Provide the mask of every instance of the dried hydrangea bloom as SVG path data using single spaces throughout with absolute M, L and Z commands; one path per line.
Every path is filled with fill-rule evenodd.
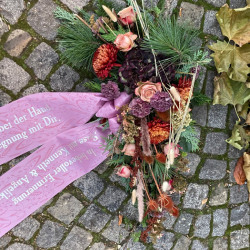
M 156 109 L 156 110 L 160 112 L 164 112 L 170 109 L 173 105 L 172 99 L 171 99 L 170 95 L 166 92 L 156 92 L 152 98 L 150 99 L 150 103 L 152 107 Z
M 130 103 L 129 105 L 130 111 L 131 114 L 139 118 L 143 118 L 148 115 L 150 114 L 151 107 L 149 103 L 144 101 L 139 98 L 134 98 Z

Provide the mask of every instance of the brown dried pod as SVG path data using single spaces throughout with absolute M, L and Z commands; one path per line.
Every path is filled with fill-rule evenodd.
M 244 158 L 242 155 L 237 162 L 236 166 L 235 167 L 234 173 L 234 177 L 236 181 L 237 184 L 242 185 L 245 183 L 246 177 L 243 167 L 244 163 Z

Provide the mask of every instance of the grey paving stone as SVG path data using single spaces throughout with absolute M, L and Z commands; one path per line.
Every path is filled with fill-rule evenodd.
M 124 206 L 123 207 L 121 213 L 123 216 L 129 218 L 130 220 L 134 220 L 138 221 L 138 210 L 132 203 L 130 199 L 127 204 Z
M 201 105 L 203 106 L 195 106 L 192 110 L 192 119 L 196 121 L 197 124 L 203 127 L 205 127 L 207 122 L 207 106 L 205 105 Z
M 228 248 L 228 243 L 227 238 L 216 238 L 213 243 L 213 250 L 227 250 Z
M 20 223 L 15 227 L 12 230 L 13 234 L 17 237 L 22 238 L 26 241 L 32 238 L 35 232 L 39 229 L 40 225 L 40 224 L 36 219 L 28 217 Z
M 50 205 L 53 201 L 53 198 L 48 201 L 33 213 L 33 215 L 35 215 L 39 213 L 42 213 L 46 206 Z
M 197 137 L 200 141 L 201 132 L 201 128 L 200 128 L 196 126 L 194 127 L 195 129 L 196 135 L 196 139 Z
M 236 122 L 238 119 L 237 115 L 234 109 L 232 109 L 230 113 L 229 122 L 229 129 L 232 130 L 233 130 L 234 126 L 235 126 Z
M 238 160 L 238 159 L 234 160 L 231 160 L 229 164 L 230 168 L 229 179 L 230 182 L 236 183 L 234 176 L 234 171 L 236 164 Z
M 209 34 L 217 36 L 218 38 L 222 40 L 223 38 L 223 36 L 218 22 L 215 15 L 217 12 L 218 11 L 208 10 L 205 14 L 205 19 L 204 23 L 203 32 Z
M 40 93 L 49 92 L 43 84 L 36 84 L 33 86 L 28 88 L 23 92 L 22 96 L 27 96 L 33 94 Z
M 115 219 L 112 220 L 107 228 L 107 230 L 106 228 L 102 234 L 102 235 L 108 239 L 117 243 L 118 244 L 122 242 L 129 234 L 129 232 L 125 229 L 125 225 L 124 224 L 118 225 L 118 218 L 116 215 Z
M 1 0 L 0 3 L 0 15 L 3 15 L 5 19 L 7 19 L 9 23 L 13 25 L 14 24 L 17 22 L 20 17 L 22 13 L 25 8 L 25 4 L 23 0 Z
M 250 225 L 250 212 L 249 205 L 246 203 L 245 203 L 241 205 L 241 206 L 233 208 L 231 211 L 230 222 L 230 226 L 238 225 L 239 224 L 243 226 Z
M 175 235 L 173 233 L 169 232 L 163 232 L 165 231 L 161 232 L 162 236 L 159 240 L 158 238 L 157 241 L 155 245 L 154 244 L 154 249 L 159 250 L 170 250 L 172 247 L 175 239 Z
M 189 233 L 190 227 L 192 222 L 193 216 L 192 214 L 186 213 L 185 212 L 183 213 L 179 216 L 177 221 L 174 227 L 174 231 L 180 233 L 185 234 L 185 235 Z
M 111 218 L 111 215 L 106 213 L 105 212 L 101 210 L 101 208 L 94 204 L 91 204 L 88 208 L 86 212 L 80 217 L 79 222 L 83 224 L 85 228 L 95 232 L 100 232 Z
M 228 158 L 233 159 L 233 158 L 237 158 L 237 159 L 241 157 L 245 151 L 244 147 L 242 150 L 240 150 L 236 148 L 231 145 L 229 145 L 228 156 Z
M 4 45 L 4 50 L 8 52 L 10 56 L 17 57 L 21 55 L 21 54 L 28 45 L 32 39 L 32 38 L 29 33 L 20 29 L 16 29 L 10 34 L 5 44 Z
M 108 166 L 106 163 L 108 160 L 107 159 L 105 160 L 94 169 L 94 171 L 99 172 L 97 173 L 102 174 L 107 170 Z
M 199 29 L 200 29 L 201 24 L 201 20 L 203 16 L 204 12 L 204 8 L 200 6 L 186 2 L 182 2 L 181 5 L 182 11 L 182 15 L 178 17 L 178 22 L 180 23 L 184 23 L 188 21 L 194 28 Z
M 84 86 L 84 82 L 80 82 L 82 83 L 76 85 L 74 93 L 75 92 L 91 92 L 88 88 Z
M 116 174 L 117 172 L 117 170 L 116 170 L 110 175 L 109 179 L 113 182 L 117 182 L 118 183 L 122 186 L 126 187 L 126 184 L 122 181 L 123 177 L 121 177 Z
M 61 0 L 61 2 L 65 4 L 69 9 L 75 12 L 79 12 L 77 10 L 77 8 L 81 9 L 85 6 L 91 1 L 89 0 Z
M 36 243 L 39 247 L 47 249 L 48 248 L 52 247 L 56 247 L 58 243 L 62 238 L 65 231 L 65 228 L 58 223 L 46 220 L 41 229 L 38 236 L 36 239 Z
M 187 176 L 192 176 L 194 175 L 197 168 L 199 164 L 201 159 L 200 156 L 194 153 L 188 153 L 186 157 L 189 161 L 189 163 L 187 165 L 188 168 L 190 169 L 189 172 L 186 172 L 182 173 L 182 175 Z
M 210 194 L 209 205 L 212 206 L 217 206 L 225 204 L 227 201 L 228 193 L 228 189 L 224 187 L 224 184 L 222 183 L 220 183 L 217 187 L 213 189 L 211 195 Z
M 8 236 L 3 235 L 5 236 L 0 237 L 0 248 L 2 248 L 6 246 L 11 240 L 12 238 Z
M 246 6 L 246 0 L 230 0 L 230 8 L 234 9 L 238 8 L 242 8 Z
M 201 185 L 194 183 L 190 183 L 188 186 L 184 200 L 184 208 L 199 209 L 203 209 L 205 205 L 204 203 L 202 206 L 202 201 L 207 198 L 208 194 L 208 189 L 209 191 L 208 185 Z
M 227 228 L 228 224 L 228 209 L 218 209 L 213 212 L 213 227 L 212 236 L 223 236 Z
M 62 250 L 67 250 L 71 249 L 78 250 L 83 250 L 87 249 L 93 238 L 93 237 L 90 233 L 83 229 L 75 225 L 65 240 L 60 248 Z
M 8 58 L 4 58 L 4 59 L 0 61 L 0 84 L 10 90 L 15 94 L 16 94 L 25 86 L 26 86 L 31 78 L 30 75 L 12 60 Z
M 226 161 L 210 159 L 207 159 L 204 164 L 204 165 L 201 170 L 199 176 L 200 179 L 219 180 L 223 178 L 226 175 L 227 163 Z
M 74 85 L 80 78 L 79 74 L 74 71 L 73 69 L 66 65 L 63 65 L 51 76 L 50 81 L 51 88 L 59 92 L 66 92 L 70 90 L 71 90 Z
M 134 242 L 132 238 L 131 238 L 128 243 L 126 247 L 126 243 L 119 249 L 122 250 L 129 250 L 127 249 L 132 250 L 145 250 L 146 248 L 142 243 L 138 242 Z
M 159 2 L 159 0 L 144 0 L 144 6 L 147 8 L 152 8 L 156 7 Z
M 205 0 L 206 2 L 216 7 L 222 7 L 226 2 L 226 0 Z
M 103 206 L 107 208 L 110 212 L 114 212 L 120 207 L 122 203 L 125 199 L 127 197 L 127 193 L 116 187 L 112 186 L 108 186 L 108 187 L 104 193 L 99 197 L 98 202 Z
M 11 245 L 7 248 L 5 249 L 8 250 L 33 250 L 35 249 L 31 246 L 24 244 L 19 243 L 15 243 Z
M 192 245 L 191 250 L 208 250 L 208 249 L 207 245 L 206 245 L 202 243 L 198 240 L 194 240 Z
M 64 193 L 58 200 L 54 206 L 48 208 L 47 211 L 53 216 L 57 219 L 65 223 L 65 224 L 69 224 L 72 222 L 82 209 L 83 207 L 82 203 L 72 195 L 68 193 Z
M 214 87 L 214 82 L 215 72 L 210 70 L 209 70 L 207 74 L 206 86 L 205 93 L 209 98 L 213 99 Z
M 230 236 L 231 245 L 230 243 L 230 249 L 235 250 L 246 248 L 250 249 L 249 248 L 249 229 L 241 229 L 243 230 L 238 230 L 231 233 Z
M 162 225 L 167 229 L 172 229 L 173 225 L 175 222 L 177 218 L 178 217 L 175 217 L 171 215 L 168 213 L 165 214 L 167 215 L 163 217 L 167 218 L 163 221 Z
M 88 250 L 105 250 L 105 245 L 101 242 L 97 243 L 92 244 L 94 245 Z
M 196 81 L 195 86 L 195 90 L 197 90 L 201 91 L 203 87 L 205 78 L 206 76 L 207 68 L 203 66 L 202 65 L 200 70 L 198 79 Z M 202 42 L 202 41 L 200 38 L 201 42 Z
M 169 17 L 170 16 L 172 15 L 173 11 L 177 6 L 178 2 L 177 0 L 166 0 L 165 2 L 164 15 Z
M 0 107 L 1 107 L 9 103 L 10 101 L 11 103 L 11 98 L 8 94 L 4 93 L 1 89 L 0 91 Z
M 45 38 L 49 40 L 53 40 L 56 37 L 57 33 L 57 29 L 59 26 L 59 21 L 54 18 L 54 14 L 53 11 L 55 11 L 58 6 L 51 0 L 39 0 L 29 12 L 27 17 L 27 21 L 30 26 L 39 34 Z
M 225 129 L 226 127 L 226 120 L 227 116 L 228 106 L 226 106 L 215 104 L 217 105 L 211 105 L 209 110 L 208 117 L 208 122 L 207 126 L 215 128 Z
M 104 187 L 104 183 L 102 179 L 98 177 L 98 175 L 92 171 L 87 174 L 83 176 L 76 180 L 73 184 L 75 187 L 79 188 L 88 199 L 92 201 L 97 195 L 101 193 Z
M 9 30 L 7 24 L 3 22 L 0 22 L 0 42 L 1 40 L 2 35 L 8 31 Z
M 194 236 L 205 239 L 209 235 L 210 231 L 210 228 L 211 214 L 207 215 L 200 215 L 197 219 L 195 223 L 195 227 Z
M 55 52 L 53 48 L 46 44 L 47 43 L 42 42 L 41 44 L 37 46 L 27 59 L 26 58 L 25 62 L 34 72 L 37 77 L 42 80 L 45 80 L 47 75 L 49 74 L 53 66 L 58 62 L 59 58 L 58 54 Z
M 175 250 L 188 250 L 191 243 L 191 240 L 188 238 L 184 236 L 181 236 L 181 238 L 179 238 L 174 248 L 172 249 Z
M 245 185 L 235 185 L 231 187 L 230 188 L 230 195 L 229 204 L 235 204 L 242 203 L 248 201 L 248 192 L 247 185 L 243 184 Z
M 171 197 L 173 201 L 176 206 L 180 204 L 181 200 L 181 196 L 183 196 L 178 192 L 174 192 L 176 193 L 171 194 Z
M 203 147 L 203 152 L 206 153 L 218 155 L 222 155 L 225 153 L 226 153 L 227 146 L 227 142 L 225 141 L 228 137 L 228 135 L 222 132 L 211 132 L 213 133 L 208 133 L 206 137 L 205 144 L 204 149 Z

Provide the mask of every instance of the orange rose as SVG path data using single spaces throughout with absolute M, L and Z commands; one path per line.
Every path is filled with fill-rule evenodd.
M 124 52 L 131 50 L 134 46 L 134 41 L 137 37 L 138 36 L 132 33 L 133 32 L 129 32 L 125 34 L 119 34 L 114 42 L 114 43 L 118 49 Z
M 134 10 L 132 6 L 130 6 L 120 11 L 118 14 L 120 16 L 120 20 L 123 24 L 124 25 L 129 25 L 133 23 L 136 19 L 136 12 L 134 12 Z
M 135 152 L 135 144 L 130 144 L 126 143 L 122 151 L 123 152 L 125 153 L 123 154 L 130 156 L 134 156 Z
M 138 86 L 135 90 L 135 94 L 140 97 L 143 101 L 150 102 L 151 97 L 158 91 L 162 92 L 161 91 L 161 83 L 152 83 L 148 81 L 147 82 L 141 83 L 139 83 L 139 88 Z

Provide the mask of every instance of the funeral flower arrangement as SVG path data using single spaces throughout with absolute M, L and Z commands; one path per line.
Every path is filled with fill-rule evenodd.
M 170 195 L 176 192 L 184 192 L 186 188 L 185 178 L 181 173 L 187 171 L 188 161 L 185 157 L 187 152 L 199 150 L 199 142 L 190 113 L 190 104 L 201 104 L 210 100 L 199 92 L 194 92 L 195 83 L 199 74 L 200 66 L 209 62 L 207 55 L 200 50 L 195 43 L 195 38 L 199 35 L 199 31 L 192 29 L 187 23 L 179 24 L 174 18 L 170 19 L 164 16 L 164 11 L 156 7 L 147 10 L 142 2 L 140 7 L 135 0 L 128 1 L 128 7 L 122 9 L 111 1 L 99 0 L 96 7 L 96 14 L 90 14 L 80 9 L 78 14 L 72 14 L 60 8 L 56 10 L 55 15 L 62 22 L 58 32 L 59 38 L 59 46 L 64 60 L 74 66 L 80 68 L 89 75 L 95 75 L 92 81 L 86 82 L 85 86 L 94 92 L 101 92 L 107 100 L 115 100 L 124 92 L 131 95 L 131 99 L 127 104 L 117 108 L 120 126 L 116 134 L 109 135 L 105 140 L 104 150 L 109 151 L 108 165 L 116 167 L 117 173 L 122 179 L 132 197 L 132 203 L 138 208 L 139 222 L 146 222 L 147 227 L 141 234 L 140 238 L 145 242 L 149 233 L 154 239 L 161 231 L 161 224 L 167 212 L 174 216 L 178 216 L 179 212 Z M 106 130 L 109 126 L 108 119 L 100 119 L 101 126 Z

